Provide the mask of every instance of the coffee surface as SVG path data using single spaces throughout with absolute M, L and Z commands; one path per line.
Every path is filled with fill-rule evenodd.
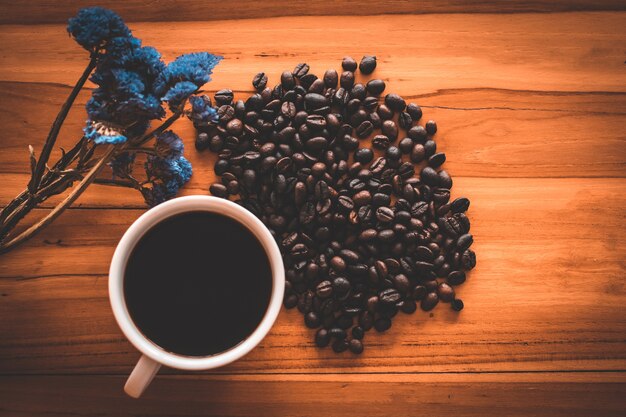
M 235 346 L 248 337 L 260 323 L 268 307 L 272 288 L 271 268 L 265 251 L 255 236 L 242 225 L 228 217 L 212 213 L 199 211 L 180 214 L 164 220 L 146 232 L 134 249 L 129 259 L 125 273 L 124 285 L 126 304 L 133 321 L 145 336 L 167 351 L 187 356 L 205 356 L 219 353 Z

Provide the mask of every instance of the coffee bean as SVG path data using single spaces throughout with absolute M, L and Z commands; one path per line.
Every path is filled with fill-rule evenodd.
M 338 83 L 338 75 L 337 71 L 333 69 L 330 69 L 325 72 L 323 79 L 324 83 L 327 88 L 336 88 Z
M 266 74 L 262 72 L 259 72 L 259 73 L 255 75 L 252 81 L 253 86 L 257 91 L 261 91 L 265 88 L 267 84 L 268 78 Z
M 415 144 L 412 149 L 410 157 L 411 161 L 415 163 L 419 163 L 423 161 L 425 157 L 425 150 L 423 145 L 419 144 Z M 427 175 L 431 175 L 433 173 L 431 173 Z
M 312 311 L 305 314 L 305 325 L 309 328 L 314 329 L 319 327 L 321 323 L 321 321 L 319 317 L 315 312 Z
M 349 341 L 349 349 L 352 353 L 356 354 L 360 354 L 362 353 L 364 349 L 363 344 L 360 339 L 355 338 Z
M 419 143 L 424 144 L 427 138 L 427 133 L 424 127 L 420 126 L 414 126 L 407 131 L 407 135 L 411 138 L 417 143 Z
M 374 328 L 379 332 L 384 332 L 391 328 L 392 323 L 390 319 L 388 318 L 380 318 L 374 321 Z
M 372 146 L 377 149 L 383 150 L 387 149 L 390 145 L 390 140 L 387 136 L 383 135 L 376 135 L 372 140 Z
M 206 133 L 200 133 L 196 136 L 195 145 L 196 148 L 199 152 L 208 148 L 210 144 L 210 139 L 208 134 Z
M 445 302 L 449 302 L 453 300 L 455 296 L 455 294 L 454 290 L 451 286 L 446 283 L 443 282 L 438 285 L 437 291 L 438 297 L 441 301 Z
M 298 64 L 297 64 L 292 73 L 296 78 L 300 78 L 307 74 L 309 71 L 309 65 L 305 63 L 300 63 Z
M 433 309 L 438 303 L 439 299 L 437 293 L 435 292 L 429 292 L 421 301 L 420 307 L 425 311 L 429 311 Z
M 215 197 L 227 198 L 228 194 L 228 191 L 225 185 L 217 183 L 215 183 L 210 186 L 209 191 L 210 191 L 212 195 L 217 196 Z
M 445 162 L 446 158 L 446 157 L 445 153 L 436 153 L 429 157 L 428 162 L 428 163 L 431 167 L 436 168 L 440 167 Z
M 384 135 L 388 137 L 392 142 L 396 140 L 398 135 L 398 129 L 394 121 L 390 120 L 385 120 L 382 124 L 381 130 L 383 134 Z
M 475 254 L 472 250 L 468 249 L 463 252 L 461 258 L 462 267 L 466 270 L 470 270 L 474 268 L 476 265 L 476 258 Z
M 214 98 L 217 104 L 221 106 L 222 105 L 228 105 L 232 103 L 234 96 L 233 91 L 228 89 L 223 89 L 216 92 Z
M 370 94 L 374 96 L 378 96 L 385 90 L 386 86 L 385 82 L 383 80 L 379 79 L 375 79 L 368 81 L 366 85 L 367 90 Z
M 340 86 L 345 89 L 349 90 L 353 87 L 354 83 L 354 72 L 349 71 L 345 71 L 341 74 L 340 79 Z
M 448 274 L 447 278 L 447 282 L 451 285 L 459 285 L 465 282 L 466 278 L 466 274 L 462 271 L 453 271 Z
M 323 107 L 329 105 L 329 101 L 325 96 L 315 93 L 307 93 L 304 98 L 305 102 L 305 108 L 310 111 L 313 111 Z
M 348 349 L 349 345 L 347 341 L 343 339 L 339 340 L 337 340 L 332 344 L 332 348 L 335 353 L 340 353 L 345 351 Z
M 464 304 L 462 300 L 460 299 L 455 299 L 451 301 L 451 306 L 454 311 L 460 311 L 464 308 Z
M 378 220 L 379 221 L 384 223 L 393 222 L 395 217 L 395 213 L 394 212 L 391 208 L 383 206 L 384 207 L 379 207 L 376 211 L 376 216 Z
M 452 188 L 453 182 L 450 176 L 447 171 L 443 170 L 439 172 L 438 177 L 439 175 L 439 180 L 440 186 L 450 189 Z
M 315 339 L 315 343 L 318 347 L 322 348 L 328 346 L 329 342 L 330 344 L 331 336 L 327 329 L 321 328 L 316 332 Z
M 396 94 L 390 93 L 392 94 L 387 94 L 385 97 L 385 105 L 390 109 L 395 112 L 400 112 L 404 110 L 406 106 L 406 103 L 403 98 Z
M 355 161 L 365 164 L 371 162 L 374 156 L 372 150 L 368 148 L 359 148 L 355 153 L 354 157 Z
M 372 132 L 373 130 L 373 126 L 371 122 L 366 120 L 359 124 L 356 130 L 358 138 L 365 138 L 369 136 Z
M 399 114 L 398 123 L 400 127 L 406 130 L 410 129 L 413 122 L 412 118 L 408 112 L 404 111 Z
M 429 135 L 434 135 L 437 131 L 437 125 L 435 121 L 434 120 L 430 120 L 426 123 L 425 128 Z
M 403 154 L 407 154 L 410 153 L 413 148 L 414 144 L 412 139 L 408 137 L 406 137 L 399 141 L 398 147 Z
M 326 280 L 327 281 L 323 281 L 317 285 L 316 290 L 316 295 L 320 298 L 326 298 L 332 295 L 333 289 L 332 283 L 330 281 Z
M 351 57 L 347 56 L 343 58 L 342 63 L 342 67 L 345 71 L 349 71 L 353 72 L 356 71 L 357 67 L 357 62 Z
M 377 107 L 377 112 L 381 119 L 386 120 L 390 120 L 393 116 L 393 112 L 387 105 L 383 104 L 382 104 Z
M 421 107 L 413 103 L 409 103 L 406 109 L 407 113 L 411 116 L 412 120 L 416 122 L 420 120 L 422 116 L 422 112 Z
M 359 69 L 362 74 L 368 75 L 372 73 L 375 69 L 376 67 L 376 57 L 374 56 L 363 56 L 359 65 Z
M 465 251 L 467 249 L 472 245 L 473 241 L 473 236 L 470 234 L 464 234 L 460 236 L 459 237 L 456 243 L 457 249 L 461 252 Z
M 470 203 L 469 199 L 468 199 L 464 197 L 462 197 L 455 199 L 451 204 L 451 211 L 454 213 L 461 213 L 467 211 L 469 207 Z

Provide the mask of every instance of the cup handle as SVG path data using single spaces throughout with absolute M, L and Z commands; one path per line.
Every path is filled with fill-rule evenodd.
M 151 382 L 160 368 L 161 364 L 144 355 L 142 355 L 129 377 L 124 387 L 124 391 L 130 396 L 134 398 L 139 398 Z

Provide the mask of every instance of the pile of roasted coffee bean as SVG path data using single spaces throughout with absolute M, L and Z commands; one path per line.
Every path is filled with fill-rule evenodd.
M 455 296 L 454 287 L 466 281 L 466 272 L 476 265 L 469 220 L 465 213 L 471 202 L 466 198 L 449 199 L 453 181 L 447 171 L 440 169 L 447 156 L 438 151 L 434 139 L 438 126 L 431 120 L 421 126 L 422 108 L 395 94 L 382 95 L 386 86 L 382 79 L 371 79 L 365 84 L 355 82 L 355 71 L 369 76 L 376 68 L 376 57 L 364 56 L 359 65 L 350 57 L 343 58 L 341 75 L 333 69 L 327 70 L 321 78 L 311 73 L 307 64 L 298 64 L 293 71 L 282 72 L 280 83 L 273 88 L 267 87 L 268 77 L 263 73 L 257 74 L 251 83 L 258 92 L 244 100 L 234 101 L 233 91 L 219 90 L 213 98 L 220 118 L 217 125 L 199 127 L 196 145 L 199 150 L 207 148 L 219 155 L 214 171 L 222 180 L 209 187 L 213 195 L 234 200 L 259 217 L 271 230 L 283 253 L 287 279 L 284 304 L 287 308 L 297 307 L 309 328 L 316 329 L 315 342 L 320 348 L 331 344 L 335 353 L 349 350 L 357 354 L 363 352 L 363 337 L 368 330 L 387 331 L 398 311 L 409 314 L 416 311 L 418 302 L 422 310 L 430 312 L 441 300 L 460 312 L 464 303 Z

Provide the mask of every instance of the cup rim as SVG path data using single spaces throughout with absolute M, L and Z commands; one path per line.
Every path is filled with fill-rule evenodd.
M 196 195 L 175 198 L 152 208 L 141 215 L 126 231 L 116 247 L 109 270 L 109 298 L 115 318 L 120 328 L 129 341 L 142 353 L 157 362 L 170 367 L 185 370 L 207 370 L 226 365 L 244 356 L 260 343 L 272 327 L 280 311 L 284 292 L 285 276 L 281 253 L 271 233 L 261 221 L 246 209 L 228 200 L 210 196 Z M 147 338 L 137 327 L 130 316 L 125 301 L 123 285 L 126 264 L 134 247 L 145 233 L 157 223 L 173 215 L 191 211 L 207 211 L 217 213 L 231 218 L 242 224 L 256 236 L 268 256 L 272 274 L 272 292 L 266 312 L 256 329 L 243 341 L 228 350 L 214 355 L 197 357 L 186 356 L 166 351 Z

